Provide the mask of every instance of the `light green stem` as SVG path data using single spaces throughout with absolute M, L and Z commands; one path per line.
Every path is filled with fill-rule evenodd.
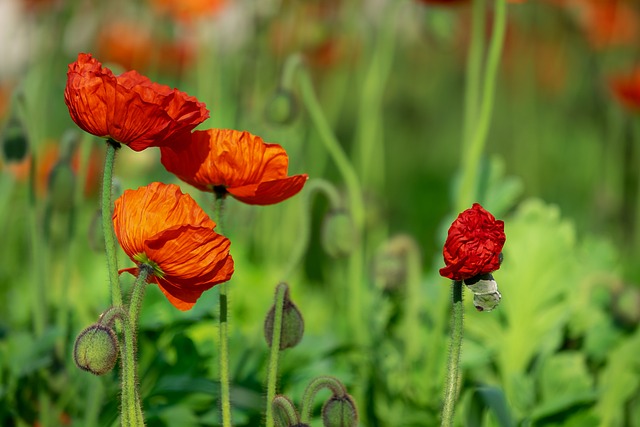
M 441 426 L 446 427 L 452 426 L 458 393 L 459 371 L 459 363 L 462 343 L 463 331 L 463 326 L 462 281 L 453 281 L 452 290 L 453 309 L 452 313 L 451 332 L 451 340 L 449 352 L 444 402 L 442 410 L 442 415 Z
M 218 284 L 219 294 L 219 376 L 221 394 L 221 407 L 223 427 L 232 427 L 231 413 L 230 390 L 229 358 L 228 337 L 228 294 L 227 283 Z M 225 196 L 216 195 L 214 203 L 214 214 L 217 227 L 216 233 L 222 234 L 222 225 L 221 225 L 223 214 Z
M 115 238 L 113 229 L 111 200 L 112 196 L 112 182 L 116 151 L 120 144 L 112 140 L 108 140 L 105 161 L 102 189 L 101 212 L 108 272 L 113 306 L 122 306 L 122 300 L 121 291 L 119 282 Z
M 320 376 L 312 380 L 306 388 L 303 397 L 300 418 L 300 423 L 309 423 L 311 418 L 311 414 L 315 397 L 320 390 L 324 388 L 330 389 L 333 395 L 340 397 L 344 397 L 347 393 L 343 384 L 335 378 L 328 376 Z
M 283 311 L 285 295 L 288 291 L 287 283 L 280 283 L 276 288 L 275 301 L 274 305 L 275 309 L 274 311 L 273 332 L 271 339 L 271 344 L 269 364 L 268 369 L 267 392 L 266 419 L 266 427 L 273 427 L 274 423 L 273 414 L 273 400 L 275 396 L 278 372 L 278 365 L 280 350 Z
M 395 25 L 400 7 L 405 3 L 400 1 L 390 1 L 387 5 L 373 48 L 373 55 L 369 66 L 363 78 L 362 92 L 358 109 L 357 137 L 355 146 L 358 150 L 357 157 L 361 179 L 366 188 L 379 188 L 384 184 L 385 176 L 385 149 L 384 145 L 382 112 L 385 84 L 388 80 L 392 67 L 395 48 L 395 38 L 398 32 Z
M 484 46 L 485 18 L 486 0 L 474 0 L 472 6 L 472 21 L 470 45 L 467 57 L 466 80 L 466 94 L 464 102 L 463 143 L 463 152 L 465 152 L 471 141 L 471 133 L 476 122 L 480 94 L 479 87 L 482 74 L 482 62 Z
M 456 212 L 462 212 L 474 202 L 476 190 L 475 185 L 478 173 L 480 158 L 484 149 L 487 137 L 493 109 L 497 73 L 504 41 L 506 25 L 506 0 L 496 0 L 494 12 L 494 25 L 488 53 L 482 93 L 482 99 L 478 116 L 477 123 L 471 127 L 473 133 L 470 144 L 464 147 L 462 161 L 462 177 L 456 207 Z M 474 12 L 479 13 L 475 8 Z
M 223 283 L 219 285 L 219 303 L 220 307 L 219 326 L 219 334 L 220 342 L 219 346 L 220 360 L 220 376 L 221 398 L 222 419 L 224 427 L 229 427 L 232 425 L 231 420 L 230 386 L 229 371 L 228 329 L 228 315 L 227 284 Z
M 140 427 L 145 425 L 138 389 L 136 357 L 137 325 L 140 312 L 150 270 L 149 267 L 143 264 L 139 268 L 138 276 L 133 286 L 129 303 L 129 310 L 127 318 L 122 320 L 124 340 L 124 344 L 121 355 L 122 359 L 122 374 L 121 417 L 121 423 L 122 427 Z
M 355 228 L 359 234 L 363 234 L 365 219 L 364 202 L 360 183 L 356 173 L 339 142 L 334 135 L 318 101 L 308 72 L 304 67 L 300 67 L 299 77 L 301 94 L 305 105 L 326 149 L 332 158 L 345 182 L 348 192 L 351 212 Z M 361 345 L 366 335 L 364 331 L 363 310 L 362 274 L 364 258 L 361 246 L 351 253 L 349 260 L 347 284 L 348 282 L 346 301 L 348 301 L 350 334 L 356 346 Z
M 323 193 L 327 196 L 331 209 L 337 210 L 341 205 L 340 195 L 334 186 L 329 181 L 319 178 L 315 178 L 308 181 L 303 191 L 303 199 L 301 203 L 302 209 L 300 232 L 296 242 L 293 252 L 289 258 L 289 262 L 283 275 L 283 280 L 288 280 L 290 276 L 301 261 L 308 246 L 311 233 L 311 204 L 312 196 L 316 193 Z

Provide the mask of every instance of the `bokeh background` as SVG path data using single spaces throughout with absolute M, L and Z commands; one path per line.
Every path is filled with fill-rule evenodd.
M 267 350 L 262 328 L 277 283 L 286 279 L 306 322 L 302 344 L 282 353 L 279 390 L 297 403 L 311 377 L 331 374 L 343 381 L 356 400 L 364 426 L 437 426 L 448 350 L 449 284 L 437 274 L 446 231 L 453 218 L 463 151 L 463 125 L 472 2 L 412 0 L 112 0 L 0 0 L 0 399 L 1 426 L 109 426 L 118 424 L 118 369 L 99 379 L 77 369 L 70 357 L 74 337 L 110 306 L 109 293 L 98 211 L 104 142 L 80 131 L 70 119 L 63 98 L 67 65 L 87 51 L 117 73 L 132 69 L 205 101 L 212 115 L 202 126 L 246 130 L 287 149 L 291 174 L 307 173 L 311 179 L 301 194 L 277 206 L 252 207 L 230 200 L 225 207 L 224 230 L 230 239 L 237 270 L 230 283 L 232 396 L 235 426 L 255 426 L 263 423 Z M 528 0 L 510 3 L 486 148 L 479 162 L 476 199 L 505 223 L 507 238 L 503 267 L 495 274 L 504 300 L 494 312 L 477 313 L 467 295 L 462 385 L 456 420 L 459 425 L 640 426 L 640 262 L 640 4 L 634 0 Z M 217 371 L 217 290 L 208 291 L 191 312 L 177 312 L 154 286 L 149 288 L 142 308 L 138 352 L 141 391 L 148 426 L 219 426 Z M 362 231 L 353 229 L 353 194 L 329 150 L 288 63 L 298 57 L 312 81 L 323 115 L 355 171 L 366 213 Z M 114 194 L 156 181 L 177 183 L 210 211 L 213 201 L 165 171 L 154 148 L 137 153 L 124 147 L 118 154 Z M 494 1 L 488 0 L 482 33 L 488 42 L 492 34 Z M 121 253 L 120 266 L 131 262 Z

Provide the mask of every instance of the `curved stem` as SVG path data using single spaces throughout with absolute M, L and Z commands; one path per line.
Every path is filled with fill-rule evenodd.
M 315 397 L 320 390 L 324 388 L 327 388 L 331 390 L 332 394 L 338 397 L 344 397 L 347 393 L 345 387 L 340 381 L 335 378 L 328 376 L 322 376 L 313 379 L 306 388 L 303 396 L 300 421 L 303 423 L 309 423 Z
M 287 417 L 286 424 L 288 426 L 298 425 L 301 422 L 298 414 L 294 406 L 290 400 L 284 396 L 279 395 L 274 397 L 272 401 L 267 404 L 275 411 L 276 406 L 282 409 L 282 414 Z
M 494 101 L 496 78 L 506 30 L 506 0 L 497 0 L 495 4 L 493 30 L 489 48 L 482 93 L 482 100 L 478 117 L 477 125 L 471 128 L 474 133 L 469 145 L 464 147 L 462 163 L 462 178 L 455 211 L 460 212 L 472 204 L 475 198 L 475 184 L 478 172 L 480 157 L 484 149 L 491 119 Z M 474 8 L 474 12 L 478 13 Z
M 219 294 L 219 376 L 221 391 L 221 400 L 222 422 L 224 427 L 229 427 L 232 425 L 231 414 L 230 389 L 229 360 L 228 337 L 228 296 L 227 283 L 218 284 Z M 224 195 L 216 195 L 214 203 L 214 215 L 218 233 L 222 235 L 221 226 L 225 197 Z
M 462 281 L 453 281 L 452 290 L 453 309 L 452 313 L 451 336 L 446 382 L 445 396 L 443 404 L 441 426 L 452 426 L 456 402 L 458 394 L 459 365 L 463 333 L 463 328 Z
M 316 96 L 309 74 L 304 67 L 299 67 L 300 88 L 303 101 L 326 149 L 332 158 L 345 182 L 348 192 L 350 205 L 349 206 L 357 233 L 362 234 L 364 229 L 365 221 L 365 212 L 363 196 L 360 183 L 355 170 L 333 132 L 324 114 Z M 362 290 L 362 274 L 364 262 L 364 255 L 361 245 L 351 253 L 349 260 L 347 281 L 349 285 L 346 290 L 347 294 L 344 300 L 350 302 L 348 306 L 350 334 L 353 338 L 355 346 L 361 346 L 363 341 L 368 335 L 361 330 L 364 326 L 363 313 L 364 296 Z
M 316 193 L 323 193 L 327 196 L 330 205 L 332 209 L 337 209 L 341 204 L 340 195 L 334 186 L 329 181 L 319 178 L 315 178 L 308 181 L 303 192 L 304 197 L 301 204 L 302 208 L 301 223 L 301 230 L 292 254 L 289 258 L 289 262 L 283 275 L 283 280 L 287 280 L 301 261 L 308 246 L 311 233 L 311 220 L 310 222 L 312 196 Z
M 102 222 L 109 279 L 111 289 L 112 301 L 112 306 L 118 306 L 122 305 L 122 299 L 118 273 L 116 247 L 112 221 L 112 205 L 111 201 L 112 195 L 112 182 L 116 151 L 119 148 L 120 144 L 110 139 L 107 142 L 107 146 L 102 187 L 102 195 L 101 206 Z
M 267 391 L 266 426 L 273 427 L 274 423 L 273 414 L 273 401 L 275 396 L 278 370 L 278 365 L 280 350 L 283 310 L 285 297 L 288 291 L 287 283 L 279 283 L 276 288 L 274 307 L 275 307 L 274 314 L 273 329 L 268 370 Z
M 127 318 L 121 322 L 123 326 L 124 344 L 122 351 L 122 401 L 121 406 L 122 416 L 121 421 L 123 427 L 135 427 L 144 426 L 144 418 L 138 391 L 136 357 L 136 340 L 138 318 L 150 270 L 146 265 L 140 265 L 137 278 L 133 286 L 131 296 L 129 303 L 129 310 Z

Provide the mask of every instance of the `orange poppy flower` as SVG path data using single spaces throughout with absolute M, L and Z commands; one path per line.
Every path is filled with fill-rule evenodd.
M 147 265 L 153 269 L 149 281 L 157 284 L 172 304 L 180 310 L 188 310 L 193 306 L 202 293 L 217 284 L 228 281 L 234 272 L 234 264 L 229 252 L 230 240 L 213 231 L 215 224 L 189 195 L 183 194 L 178 186 L 156 182 L 135 190 L 128 190 L 115 201 L 113 220 L 115 234 L 123 250 L 138 267 L 121 270 L 136 275 L 141 265 Z
M 100 137 L 109 138 L 126 145 L 137 152 L 153 146 L 161 146 L 173 137 L 186 134 L 210 116 L 205 104 L 180 91 L 154 82 L 134 71 L 129 71 L 117 76 L 90 55 L 81 53 L 76 61 L 69 65 L 67 83 L 64 94 L 66 103 L 72 119 L 79 127 L 87 132 Z
M 629 75 L 617 77 L 610 80 L 610 87 L 613 93 L 613 94 L 622 105 L 629 110 L 640 114 L 640 68 L 638 68 Z
M 306 174 L 287 176 L 288 157 L 284 149 L 279 144 L 267 144 L 260 138 L 249 133 L 234 130 L 210 129 L 205 131 L 196 131 L 191 134 L 191 139 L 177 146 L 161 147 L 161 161 L 167 170 L 186 182 L 203 191 L 213 192 L 219 195 L 230 194 L 237 199 L 245 203 L 255 205 L 266 205 L 278 203 L 298 193 L 308 178 Z

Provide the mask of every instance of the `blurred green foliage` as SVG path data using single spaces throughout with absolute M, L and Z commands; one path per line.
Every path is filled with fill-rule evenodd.
M 340 378 L 357 401 L 362 426 L 429 426 L 438 425 L 448 346 L 450 299 L 448 283 L 437 275 L 446 229 L 457 212 L 450 211 L 459 175 L 467 15 L 466 8 L 440 9 L 415 2 L 299 1 L 233 2 L 227 11 L 186 24 L 153 13 L 147 2 L 102 2 L 88 12 L 80 1 L 60 1 L 25 9 L 14 19 L 24 21 L 34 55 L 0 76 L 12 92 L 0 117 L 3 129 L 0 189 L 0 424 L 4 426 L 112 426 L 118 424 L 118 370 L 98 379 L 76 368 L 70 356 L 74 337 L 110 306 L 106 267 L 96 236 L 98 197 L 87 180 L 100 181 L 100 171 L 91 162 L 103 141 L 85 135 L 73 151 L 55 171 L 44 149 L 59 144 L 65 131 L 74 128 L 63 103 L 66 66 L 81 51 L 92 52 L 115 69 L 129 68 L 99 42 L 100 28 L 120 19 L 133 20 L 156 41 L 190 36 L 191 56 L 175 69 L 163 62 L 159 43 L 144 47 L 154 57 L 140 70 L 154 80 L 174 86 L 207 103 L 213 114 L 206 126 L 246 129 L 288 149 L 291 172 L 328 180 L 348 206 L 344 182 L 311 123 L 294 83 L 277 107 L 270 103 L 282 90 L 282 71 L 288 54 L 303 53 L 327 119 L 362 181 L 366 213 L 365 231 L 354 244 L 362 252 L 361 279 L 364 337 L 351 336 L 348 272 L 352 246 L 340 241 L 325 254 L 327 233 L 351 236 L 347 217 L 322 229 L 324 221 L 337 221 L 326 195 L 315 195 L 306 207 L 305 193 L 280 205 L 257 208 L 228 202 L 223 227 L 231 241 L 236 272 L 230 283 L 231 364 L 233 417 L 237 427 L 262 424 L 268 351 L 262 331 L 275 286 L 290 269 L 291 256 L 307 223 L 309 236 L 303 259 L 288 279 L 293 299 L 305 318 L 305 334 L 300 345 L 281 354 L 279 391 L 298 403 L 310 379 L 327 374 Z M 593 49 L 573 13 L 543 1 L 509 5 L 509 27 L 489 140 L 477 180 L 480 203 L 505 223 L 507 239 L 502 268 L 495 273 L 503 301 L 493 313 L 476 313 L 467 295 L 460 395 L 456 423 L 467 426 L 640 426 L 640 268 L 638 116 L 622 108 L 607 90 L 607 78 L 632 66 L 637 50 L 620 46 L 606 50 Z M 177 312 L 152 285 L 144 298 L 138 342 L 140 387 L 148 426 L 219 426 L 217 370 L 217 290 L 207 291 L 190 312 Z M 122 148 L 115 171 L 122 190 L 158 181 L 179 183 L 161 167 L 156 150 L 134 153 Z M 28 161 L 14 157 L 17 141 L 28 141 Z M 213 201 L 182 184 L 208 211 Z M 121 253 L 120 266 L 132 265 Z M 127 291 L 132 279 L 122 277 Z

